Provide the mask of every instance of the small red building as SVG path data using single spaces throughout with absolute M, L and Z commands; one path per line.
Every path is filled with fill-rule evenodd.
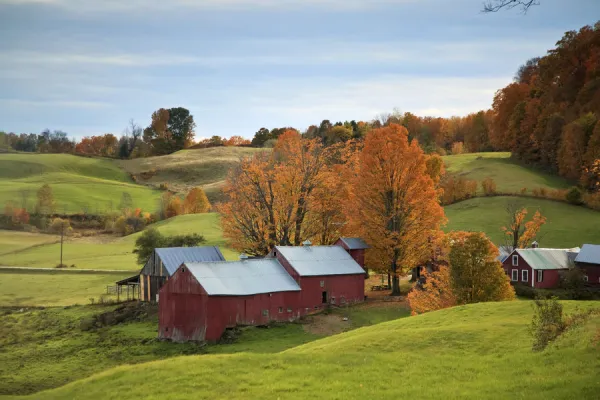
M 341 237 L 335 244 L 345 249 L 351 256 L 361 267 L 365 268 L 365 251 L 370 247 L 360 238 L 355 238 Z
M 531 248 L 529 249 L 516 249 L 503 261 L 503 268 L 513 283 L 518 283 L 536 288 L 555 288 L 559 286 L 560 282 L 561 272 L 569 268 L 569 265 L 574 262 L 576 256 L 580 248 L 565 249 Z
M 576 265 L 584 271 L 584 280 L 591 286 L 600 286 L 600 245 L 584 244 L 581 249 L 575 260 Z
M 340 246 L 308 246 L 299 247 L 278 246 L 264 259 L 249 259 L 232 262 L 203 262 L 182 264 L 160 290 L 159 301 L 159 337 L 176 341 L 199 340 L 215 341 L 221 337 L 225 329 L 241 325 L 263 325 L 273 321 L 291 321 L 331 304 L 340 305 L 364 301 L 364 268 L 356 262 L 351 253 Z M 363 261 L 365 256 L 357 252 L 353 255 Z

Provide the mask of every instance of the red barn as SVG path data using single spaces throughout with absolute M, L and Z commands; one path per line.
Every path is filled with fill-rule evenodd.
M 299 302 L 301 288 L 275 259 L 256 259 L 231 262 L 216 262 L 188 263 L 181 265 L 160 290 L 159 313 L 159 337 L 176 341 L 197 340 L 218 340 L 226 328 L 242 325 L 262 325 L 274 321 L 289 321 L 297 318 L 304 312 Z
M 584 271 L 584 278 L 589 286 L 600 286 L 600 245 L 584 244 L 575 260 L 576 265 Z
M 352 238 L 342 237 L 334 244 L 344 248 L 360 266 L 364 269 L 365 267 L 365 251 L 370 247 L 360 238 Z
M 561 272 L 569 268 L 569 266 L 574 260 L 580 248 L 565 249 L 531 248 L 529 249 L 516 249 L 503 261 L 503 268 L 513 283 L 519 283 L 537 288 L 556 288 L 560 283 L 560 278 Z
M 365 272 L 362 265 L 356 262 L 350 253 L 341 246 L 276 246 L 267 257 L 276 258 L 301 288 L 301 303 L 307 312 L 320 309 L 330 304 L 340 305 L 364 301 L 364 284 Z

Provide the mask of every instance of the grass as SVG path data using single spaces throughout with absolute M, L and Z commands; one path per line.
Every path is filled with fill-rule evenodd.
M 169 155 L 120 161 L 117 162 L 131 174 L 136 176 L 140 183 L 156 186 L 162 183 L 167 183 L 170 189 L 180 192 L 186 192 L 192 187 L 199 186 L 203 187 L 211 203 L 222 199 L 221 188 L 230 169 L 238 163 L 240 158 L 249 156 L 265 150 L 261 149 L 242 147 L 216 147 L 206 149 L 184 150 Z M 151 175 L 144 179 L 145 172 Z
M 83 331 L 81 321 L 89 320 L 93 315 L 113 310 L 115 306 L 88 306 L 57 308 L 0 314 L 0 345 L 3 350 L 0 354 L 0 394 L 27 394 L 50 388 L 57 387 L 118 365 L 138 363 L 186 354 L 277 353 L 323 337 L 306 332 L 301 324 L 276 324 L 266 328 L 243 327 L 236 342 L 231 344 L 200 346 L 193 344 L 179 344 L 157 341 L 157 318 L 154 309 L 150 308 L 147 316 L 135 321 L 120 325 L 101 328 L 95 331 Z M 382 311 L 372 307 L 367 309 L 358 307 L 351 310 L 352 317 L 360 318 L 362 325 L 406 316 L 406 312 L 394 314 L 387 309 Z M 120 397 L 128 395 L 125 391 Z
M 551 189 L 564 189 L 570 186 L 568 182 L 562 178 L 534 169 L 526 167 L 516 162 L 510 158 L 511 154 L 507 152 L 492 152 L 488 153 L 474 153 L 446 156 L 442 157 L 448 172 L 461 175 L 468 179 L 475 180 L 479 182 L 488 177 L 493 178 L 497 186 L 497 190 L 503 192 L 518 192 L 525 186 L 530 193 L 533 188 L 544 187 Z
M 446 230 L 484 231 L 496 244 L 504 244 L 504 235 L 500 228 L 507 225 L 507 214 L 505 210 L 507 204 L 512 201 L 519 206 L 527 208 L 531 217 L 538 208 L 542 214 L 547 217 L 547 223 L 541 228 L 539 240 L 541 247 L 567 248 L 577 246 L 581 247 L 583 243 L 600 243 L 600 213 L 588 209 L 554 201 L 530 198 L 506 197 L 489 197 L 485 198 L 475 198 L 445 207 L 446 215 L 449 221 Z
M 111 398 L 188 399 L 191 392 L 196 399 L 259 398 L 288 399 L 324 398 L 333 399 L 395 398 L 466 398 L 589 399 L 596 398 L 599 390 L 600 360 L 598 329 L 600 317 L 596 316 L 564 334 L 544 351 L 535 353 L 531 352 L 532 340 L 528 333 L 532 312 L 531 302 L 516 301 L 508 303 L 480 303 L 387 322 L 314 341 L 273 354 L 246 352 L 242 353 L 178 357 L 139 365 L 118 367 L 56 389 L 34 394 L 31 398 L 42 399 L 78 398 L 83 399 Z M 564 302 L 566 311 L 573 311 L 577 307 L 599 307 L 595 302 Z
M 105 293 L 107 285 L 112 285 L 116 281 L 128 277 L 132 273 L 109 273 L 97 274 L 57 270 L 40 271 L 36 270 L 18 272 L 0 269 L 0 306 L 20 307 L 27 306 L 63 306 L 77 304 L 90 304 L 90 298 L 98 299 Z
M 98 242 L 93 238 L 83 238 L 71 239 L 64 244 L 63 255 L 63 262 L 68 265 L 74 264 L 77 268 L 84 269 L 113 270 L 135 270 L 140 268 L 136 262 L 136 257 L 132 252 L 136 239 L 143 233 L 138 233 L 106 242 Z M 178 216 L 153 225 L 161 232 L 169 235 L 191 233 L 197 233 L 203 235 L 207 241 L 202 245 L 218 245 L 226 258 L 231 259 L 237 259 L 238 254 L 226 248 L 220 226 L 218 213 L 208 213 L 206 214 L 194 214 Z M 3 256 L 0 260 L 0 264 L 7 265 L 46 268 L 51 268 L 59 263 L 60 244 L 46 244 Z
M 67 214 L 80 213 L 86 210 L 90 213 L 98 214 L 118 209 L 123 192 L 129 193 L 133 200 L 134 205 L 148 211 L 153 211 L 157 208 L 160 192 L 134 183 L 126 173 L 113 160 L 98 158 L 88 158 L 65 154 L 33 154 L 20 153 L 16 154 L 0 154 L 0 204 L 4 205 L 7 201 L 13 201 L 20 205 L 23 201 L 22 193 L 27 192 L 25 200 L 28 209 L 33 210 L 36 200 L 36 192 L 45 183 L 50 184 L 53 190 L 58 212 Z
M 42 234 L 22 232 L 0 230 L 0 255 L 13 252 L 18 252 L 28 248 L 45 244 L 56 242 L 59 238 L 59 236 Z

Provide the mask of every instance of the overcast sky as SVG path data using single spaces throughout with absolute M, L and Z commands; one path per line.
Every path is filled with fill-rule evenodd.
M 145 127 L 154 109 L 181 106 L 190 109 L 197 123 L 196 137 L 241 135 L 249 138 L 261 127 L 293 126 L 301 130 L 324 119 L 337 120 L 367 120 L 395 108 L 421 115 L 452 116 L 489 108 L 495 91 L 510 82 L 517 68 L 531 57 L 544 55 L 566 32 L 591 24 L 600 17 L 600 0 L 544 0 L 525 15 L 516 10 L 483 15 L 481 0 L 131 0 L 0 0 L 0 130 L 37 133 L 46 128 L 63 130 L 76 137 L 110 132 L 120 134 L 131 117 Z

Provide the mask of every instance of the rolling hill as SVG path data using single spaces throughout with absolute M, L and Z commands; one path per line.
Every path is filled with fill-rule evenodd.
M 12 201 L 19 205 L 25 204 L 29 210 L 33 210 L 36 202 L 36 192 L 45 183 L 50 184 L 53 190 L 58 213 L 70 214 L 85 212 L 99 214 L 118 209 L 124 191 L 130 194 L 135 206 L 150 211 L 157 209 L 160 192 L 134 183 L 125 171 L 120 168 L 114 161 L 109 159 L 81 157 L 67 154 L 39 154 L 19 153 L 17 154 L 0 154 L 0 206 Z
M 77 398 L 82 399 L 113 398 L 188 399 L 191 393 L 198 399 L 262 398 L 285 399 L 325 398 L 334 399 L 397 398 L 464 398 L 591 399 L 596 397 L 600 388 L 598 378 L 600 371 L 599 332 L 600 316 L 596 316 L 565 333 L 544 351 L 533 354 L 528 329 L 532 312 L 530 302 L 515 301 L 507 303 L 483 303 L 457 307 L 408 318 L 399 319 L 329 337 L 273 354 L 259 353 L 245 353 L 218 355 L 185 356 L 138 365 L 118 367 L 55 389 L 34 394 L 30 398 L 43 399 Z M 572 311 L 577 307 L 598 307 L 594 302 L 565 302 L 566 310 Z
M 136 176 L 138 182 L 144 184 L 152 186 L 158 186 L 163 183 L 167 183 L 170 189 L 179 192 L 187 192 L 191 187 L 202 186 L 210 200 L 214 202 L 222 198 L 220 189 L 230 169 L 238 163 L 240 159 L 266 150 L 262 149 L 243 147 L 216 147 L 203 149 L 183 150 L 169 155 L 118 161 L 116 162 L 130 174 Z

